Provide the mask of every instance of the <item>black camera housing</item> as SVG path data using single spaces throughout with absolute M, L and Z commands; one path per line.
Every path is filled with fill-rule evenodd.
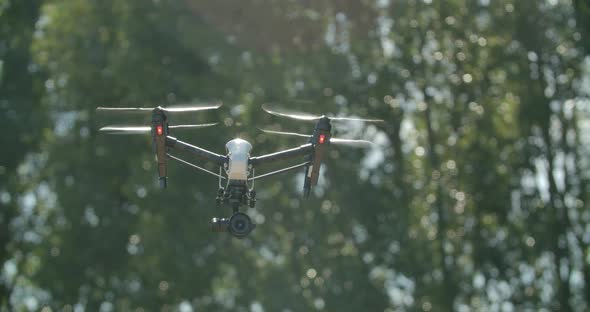
M 250 218 L 247 214 L 239 212 L 235 212 L 230 218 L 213 218 L 211 221 L 212 230 L 215 232 L 228 232 L 234 236 L 238 238 L 242 238 L 248 235 L 257 225 L 253 224 Z

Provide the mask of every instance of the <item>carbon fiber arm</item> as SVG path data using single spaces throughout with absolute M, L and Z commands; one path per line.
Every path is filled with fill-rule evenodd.
M 254 165 L 293 158 L 304 156 L 313 153 L 314 148 L 311 143 L 307 143 L 309 144 L 302 145 L 296 148 L 286 150 L 270 154 L 254 157 L 250 157 L 249 163 Z
M 167 136 L 166 139 L 166 146 L 179 150 L 187 151 L 197 156 L 214 162 L 221 166 L 222 165 L 227 162 L 227 157 L 219 154 L 214 153 L 205 149 L 195 146 L 179 140 L 173 137 Z

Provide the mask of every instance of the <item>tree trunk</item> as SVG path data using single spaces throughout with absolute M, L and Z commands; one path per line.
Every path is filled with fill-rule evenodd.
M 428 152 L 428 157 L 433 174 L 432 181 L 436 186 L 436 198 L 434 204 L 438 216 L 437 225 L 437 239 L 438 245 L 437 247 L 440 259 L 440 265 L 442 272 L 442 303 L 445 311 L 452 311 L 456 294 L 456 288 L 451 271 L 446 262 L 446 253 L 445 249 L 447 226 L 447 220 L 442 200 L 443 194 L 443 189 L 440 181 L 440 177 L 435 177 L 433 172 L 439 172 L 440 162 L 435 149 L 437 142 L 432 125 L 432 111 L 428 103 L 425 110 L 425 119 L 427 130 Z
M 33 74 L 29 69 L 32 60 L 31 53 L 31 47 L 35 25 L 38 19 L 41 0 L 16 0 L 8 2 L 0 20 L 0 45 L 5 49 L 0 49 L 0 60 L 3 67 L 0 71 L 0 101 L 8 104 L 2 108 L 3 118 L 3 123 L 0 129 L 3 145 L 8 146 L 11 152 L 0 155 L 0 168 L 5 171 L 0 177 L 0 187 L 11 195 L 12 200 L 5 204 L 0 202 L 0 269 L 12 255 L 11 249 L 12 235 L 9 227 L 17 212 L 16 208 L 18 193 L 16 174 L 16 168 L 27 153 L 36 148 L 36 141 L 26 142 L 21 138 L 27 133 L 39 126 L 39 113 L 35 109 L 38 105 L 38 95 L 36 91 Z M 12 311 L 10 300 L 13 286 L 3 279 L 0 283 L 0 310 Z

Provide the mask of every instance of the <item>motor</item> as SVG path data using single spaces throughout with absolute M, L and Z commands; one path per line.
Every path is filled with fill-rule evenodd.
M 251 220 L 248 215 L 240 212 L 236 212 L 229 218 L 214 218 L 211 220 L 212 230 L 215 232 L 227 232 L 231 233 L 235 237 L 242 238 L 248 235 L 256 226 Z

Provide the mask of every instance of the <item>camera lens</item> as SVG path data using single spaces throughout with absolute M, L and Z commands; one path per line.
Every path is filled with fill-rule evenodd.
M 231 216 L 229 223 L 229 229 L 232 234 L 237 237 L 244 237 L 250 232 L 252 228 L 252 224 L 250 218 L 246 214 L 238 212 Z
M 238 231 L 242 231 L 244 230 L 246 226 L 246 222 L 245 222 L 242 220 L 237 220 L 234 225 L 234 228 Z

